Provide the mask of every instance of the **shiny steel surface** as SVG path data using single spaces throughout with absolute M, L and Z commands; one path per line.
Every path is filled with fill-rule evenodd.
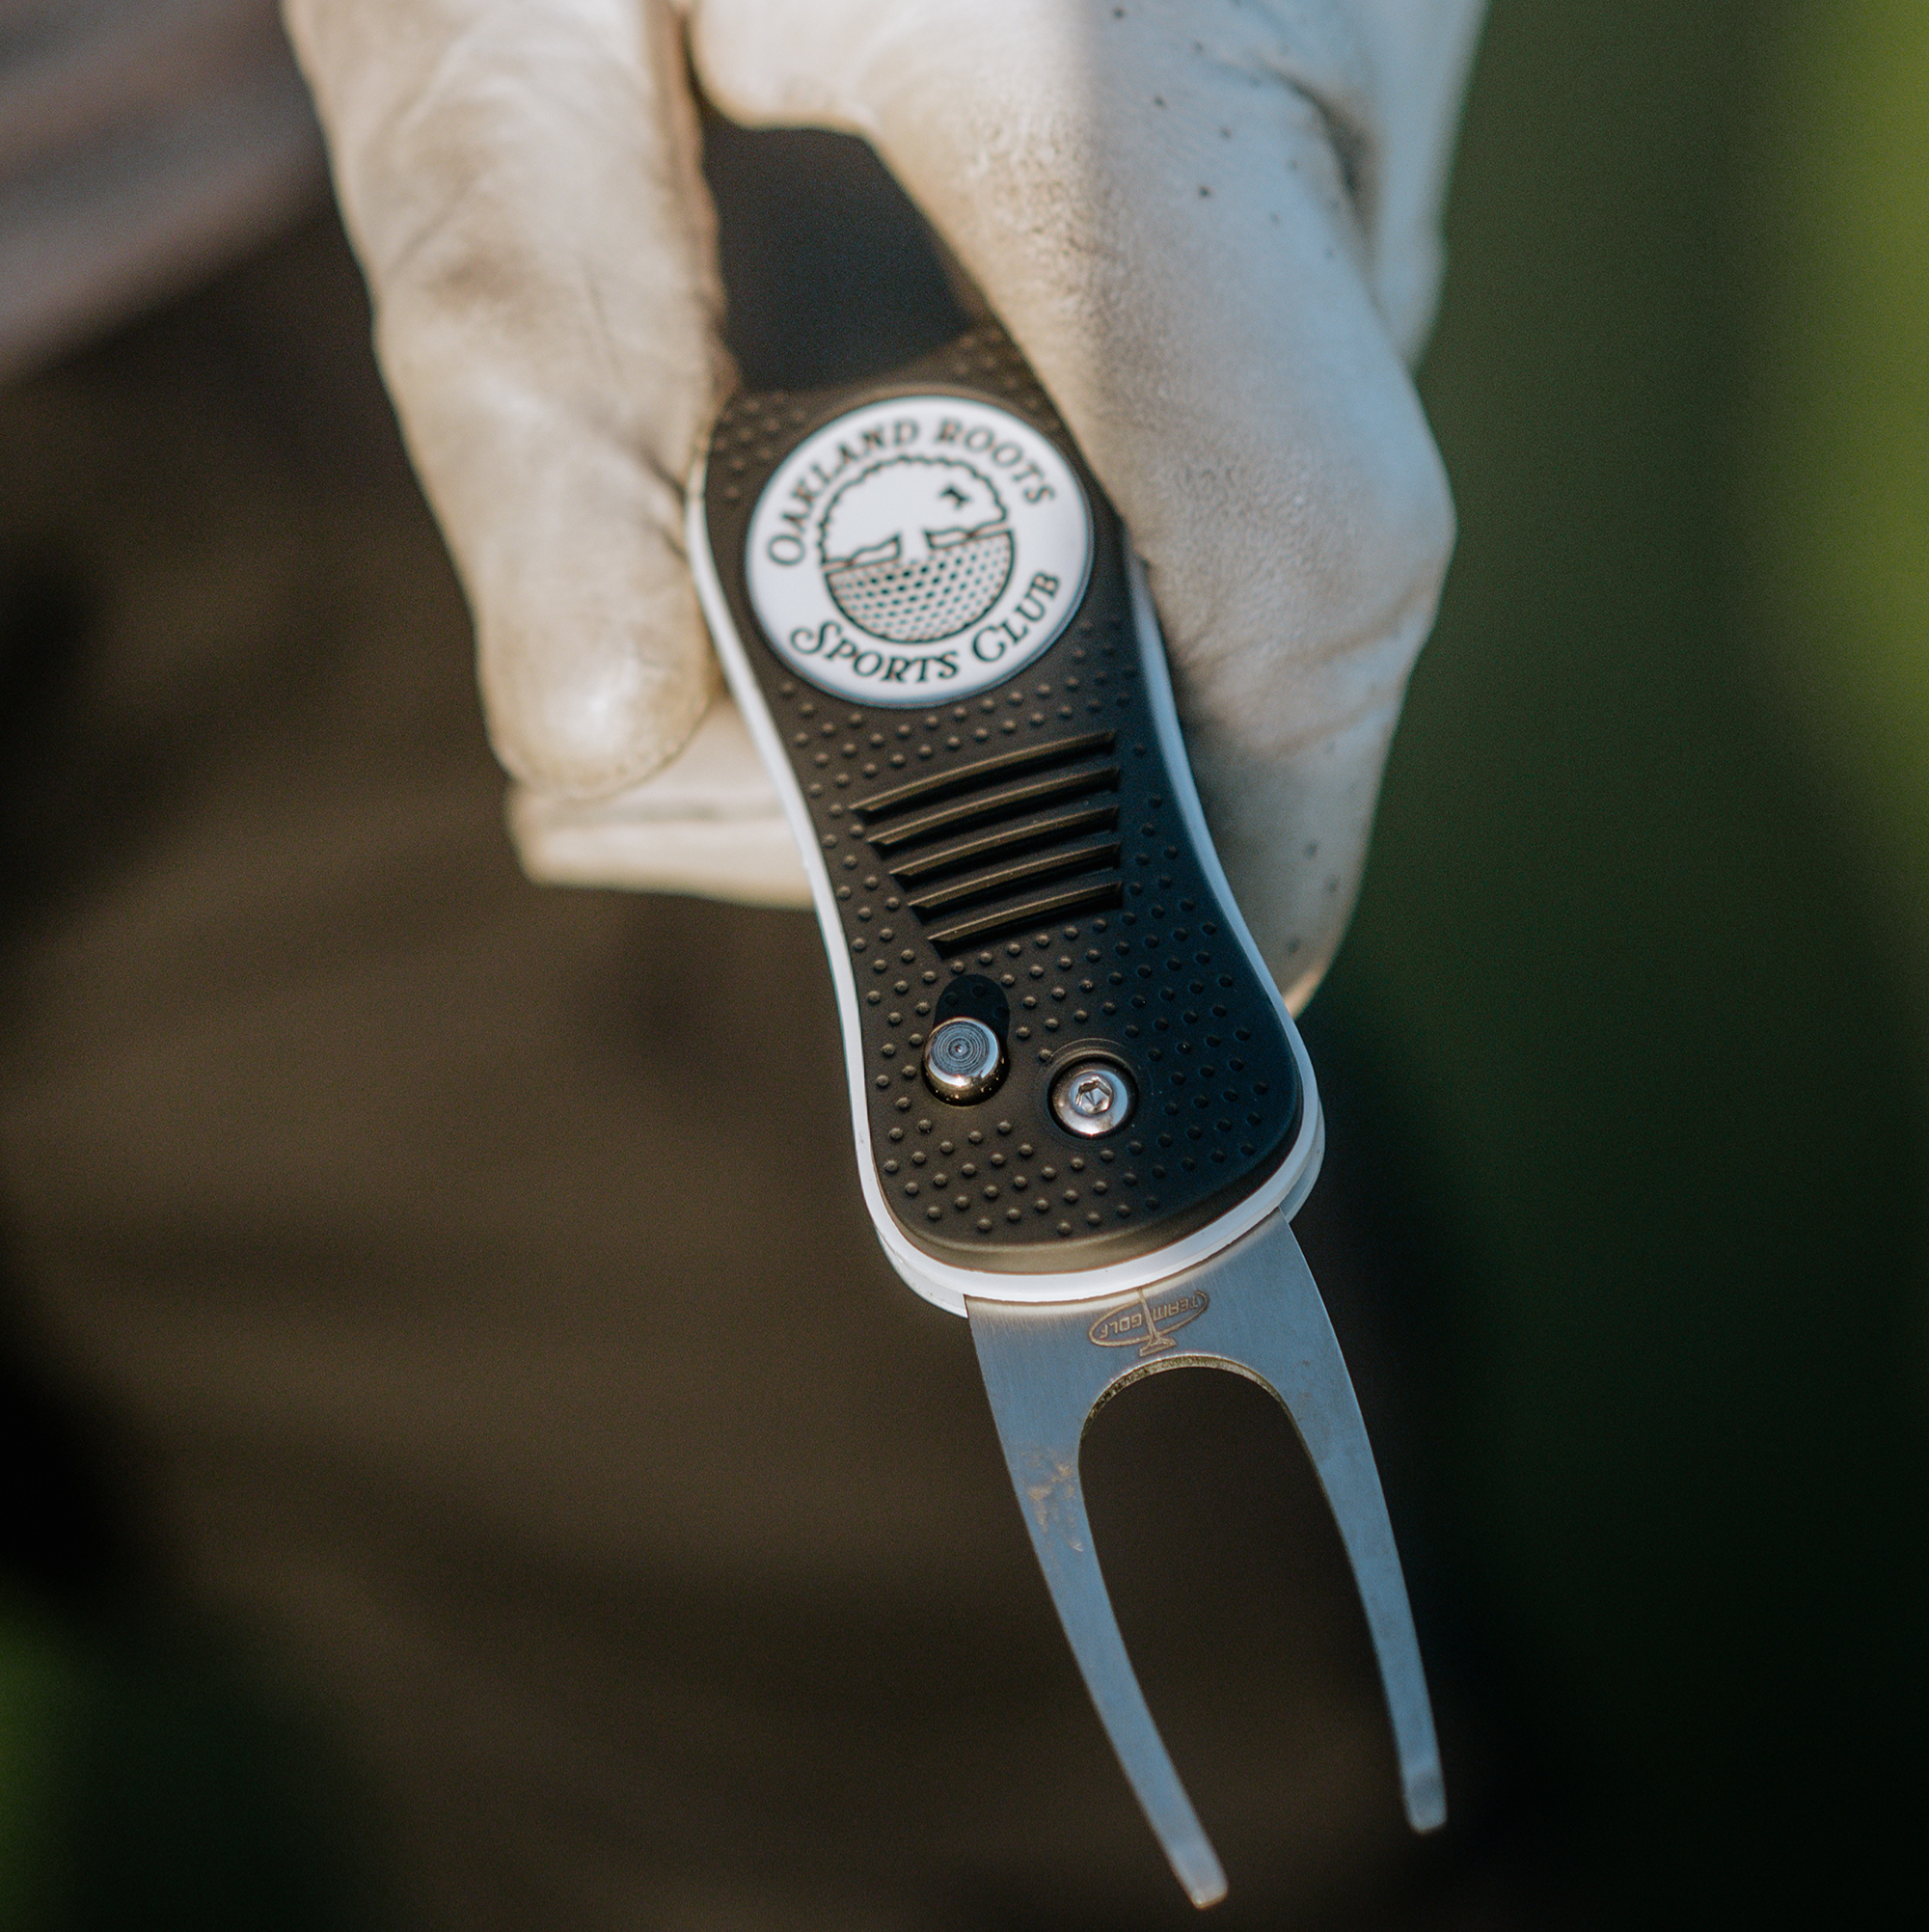
M 1407 1817 L 1417 1831 L 1443 1823 L 1445 1805 L 1436 1738 L 1409 1607 L 1379 1481 L 1352 1386 L 1326 1311 L 1289 1225 L 1276 1213 L 1209 1262 L 1134 1294 L 1048 1307 L 966 1299 L 974 1340 L 1007 1463 L 1047 1585 L 1092 1698 L 1129 1782 L 1182 1883 L 1196 1905 L 1210 1905 L 1226 1891 L 1225 1877 L 1155 1727 L 1118 1630 L 1091 1537 L 1079 1478 L 1079 1448 L 1085 1426 L 1100 1403 L 1143 1375 L 1183 1366 L 1218 1367 L 1246 1376 L 1272 1392 L 1295 1424 L 1332 1509 L 1363 1600 L 1394 1730 Z
M 925 1073 L 930 1085 L 941 1097 L 956 1103 L 981 1099 L 996 1088 L 1004 1070 L 1004 1049 L 997 1033 L 982 1021 L 965 1016 L 945 1020 L 932 1030 L 924 1054 Z
M 1134 1099 L 1131 1083 L 1121 1069 L 1094 1059 L 1070 1068 L 1054 1082 L 1050 1098 L 1052 1112 L 1061 1125 L 1080 1137 L 1094 1138 L 1108 1134 L 1123 1127 L 1131 1112 Z

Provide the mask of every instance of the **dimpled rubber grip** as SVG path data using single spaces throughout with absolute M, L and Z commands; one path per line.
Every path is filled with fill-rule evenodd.
M 996 330 L 979 330 L 886 380 L 825 393 L 741 396 L 719 419 L 705 470 L 704 516 L 712 560 L 745 655 L 806 804 L 838 926 L 856 992 L 841 1020 L 859 1048 L 872 1155 L 883 1198 L 909 1242 L 938 1261 L 992 1272 L 1041 1273 L 1099 1266 L 1147 1254 L 1215 1219 L 1277 1170 L 1293 1145 L 1304 1102 L 1297 1068 L 1276 1003 L 1236 939 L 1185 830 L 1141 666 L 1119 522 L 1015 347 Z M 1084 598 L 1055 641 L 1008 678 L 956 702 L 871 705 L 817 688 L 780 656 L 758 622 L 746 575 L 751 518 L 770 476 L 813 431 L 856 407 L 894 396 L 948 396 L 995 404 L 1050 441 L 1084 487 L 1096 526 Z M 923 1047 L 932 1028 L 956 1014 L 984 1020 L 1004 1042 L 1007 1072 L 988 1098 L 961 1105 L 938 1099 L 923 1075 Z M 1128 1125 L 1100 1140 L 1073 1135 L 1050 1112 L 1054 1074 L 1086 1058 L 1123 1069 L 1137 1097 Z M 860 618 L 883 594 L 876 566 L 867 567 Z M 904 601 L 900 629 L 925 621 Z

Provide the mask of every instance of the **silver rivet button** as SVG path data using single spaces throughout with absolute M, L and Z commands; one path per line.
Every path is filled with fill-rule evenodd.
M 997 1034 L 986 1022 L 967 1017 L 957 1017 L 940 1022 L 930 1034 L 924 1052 L 924 1069 L 931 1088 L 944 1100 L 963 1103 L 982 1099 L 998 1085 L 1004 1071 L 1004 1051 Z
M 1133 1093 L 1129 1080 L 1121 1070 L 1105 1062 L 1090 1061 L 1073 1065 L 1059 1075 L 1052 1086 L 1049 1102 L 1059 1124 L 1077 1136 L 1093 1138 L 1108 1134 L 1124 1125 L 1132 1110 Z

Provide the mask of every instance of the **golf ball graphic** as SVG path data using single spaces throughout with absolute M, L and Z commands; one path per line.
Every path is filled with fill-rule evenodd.
M 1003 503 L 993 486 L 969 464 L 947 457 L 899 456 L 872 466 L 837 492 L 825 513 L 820 536 L 826 586 L 837 607 L 854 625 L 872 637 L 899 644 L 923 644 L 954 636 L 992 611 L 1011 579 L 1016 553 Z

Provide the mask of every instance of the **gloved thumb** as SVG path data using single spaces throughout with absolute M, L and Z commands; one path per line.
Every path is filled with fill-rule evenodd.
M 510 772 L 545 792 L 601 797 L 645 777 L 687 741 L 716 691 L 717 675 L 685 564 L 680 531 L 683 477 L 726 380 L 712 228 L 678 20 L 665 0 L 504 7 L 485 0 L 285 0 L 286 22 L 328 131 L 340 203 L 375 299 L 377 349 L 410 449 L 472 601 L 492 742 Z

